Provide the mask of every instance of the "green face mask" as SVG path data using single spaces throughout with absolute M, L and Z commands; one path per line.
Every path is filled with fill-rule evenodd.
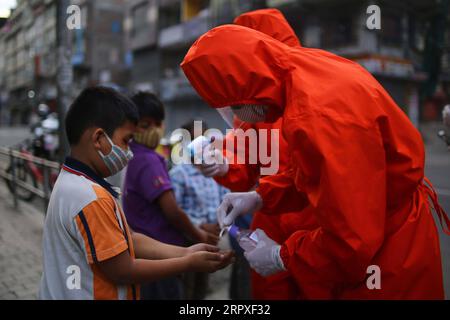
M 152 127 L 148 129 L 147 129 L 143 132 L 139 132 L 134 134 L 134 140 L 138 143 L 143 145 L 151 149 L 155 149 L 159 144 L 162 137 L 163 137 L 164 131 L 162 127 Z

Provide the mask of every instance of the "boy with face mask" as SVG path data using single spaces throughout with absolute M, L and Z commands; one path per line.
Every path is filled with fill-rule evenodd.
M 165 244 L 130 229 L 118 201 L 119 192 L 103 179 L 121 171 L 133 156 L 128 145 L 134 134 L 139 117 L 134 103 L 110 88 L 94 87 L 84 90 L 73 103 L 66 117 L 66 132 L 71 148 L 71 154 L 66 160 L 53 190 L 47 212 L 43 237 L 43 271 L 39 295 L 41 299 L 139 299 L 139 289 L 137 285 L 188 271 L 214 271 L 228 264 L 231 257 L 230 253 L 220 254 L 215 246 L 199 244 L 186 248 Z
M 178 206 L 170 180 L 165 159 L 155 151 L 163 134 L 164 107 L 158 98 L 150 93 L 140 92 L 133 96 L 132 100 L 138 108 L 139 115 L 138 128 L 133 141 L 129 144 L 135 156 L 130 162 L 126 174 L 123 202 L 124 210 L 131 227 L 135 230 L 167 244 L 182 246 L 186 244 L 188 240 L 195 243 L 204 242 L 211 244 L 217 244 L 218 236 L 195 226 L 184 211 Z M 182 282 L 177 276 L 142 286 L 141 293 L 143 299 L 180 299 L 182 295 Z

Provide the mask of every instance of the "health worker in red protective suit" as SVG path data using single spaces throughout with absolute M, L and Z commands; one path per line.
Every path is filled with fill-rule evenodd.
M 250 148 L 248 147 L 243 150 L 244 163 L 220 161 L 210 164 L 203 164 L 198 167 L 205 176 L 214 177 L 217 182 L 235 192 L 239 192 L 252 190 L 258 182 L 262 167 L 267 167 L 275 164 L 257 160 L 257 163 L 251 163 L 249 153 Z M 235 19 L 233 23 L 260 31 L 292 47 L 300 47 L 301 45 L 293 30 L 281 12 L 276 9 L 261 9 L 242 14 Z M 291 234 L 298 230 L 312 230 L 318 227 L 314 215 L 310 214 L 287 213 L 278 215 L 267 215 L 260 212 L 255 212 L 252 221 L 251 230 L 260 229 L 265 231 L 269 237 L 278 243 L 281 243 L 288 239 Z M 251 281 L 252 295 L 254 299 L 291 299 L 300 298 L 300 293 L 288 272 L 281 272 L 267 277 L 263 277 L 252 270 L 251 275 Z M 272 150 L 270 133 L 274 130 L 278 130 L 279 143 L 275 146 L 278 157 L 278 171 L 281 172 L 287 169 L 288 163 L 288 147 L 285 140 L 280 136 L 282 121 L 282 117 L 273 123 L 260 122 L 255 124 L 247 123 L 234 119 L 234 128 L 240 128 L 244 133 L 248 130 L 255 130 L 257 139 L 256 144 L 260 141 L 267 141 L 267 150 Z M 226 136 L 225 147 L 223 153 L 228 157 L 236 157 L 238 142 L 233 131 Z M 265 139 L 258 138 L 259 133 L 266 134 Z M 233 149 L 227 148 L 231 144 Z M 222 160 L 223 157 L 216 157 Z M 234 139 L 233 143 L 228 143 Z
M 192 45 L 181 65 L 191 84 L 205 101 L 224 115 L 233 115 L 248 123 L 273 122 L 283 116 L 282 131 L 290 152 L 290 167 L 282 173 L 261 179 L 256 191 L 227 194 L 218 211 L 220 225 L 231 225 L 236 216 L 260 210 L 267 214 L 304 211 L 305 203 L 310 205 L 306 210 L 315 216 L 319 226 L 313 230 L 299 230 L 279 245 L 260 230 L 255 231 L 259 241 L 256 248 L 244 254 L 254 270 L 265 277 L 287 270 L 306 299 L 444 299 L 439 239 L 428 198 L 432 199 L 438 215 L 449 225 L 450 221 L 437 202 L 437 198 L 424 175 L 424 146 L 420 135 L 404 113 L 371 74 L 358 64 L 322 50 L 288 46 L 260 32 L 242 26 L 226 25 L 212 29 L 202 36 Z M 375 270 L 379 277 L 374 286 L 370 284 L 368 270 Z

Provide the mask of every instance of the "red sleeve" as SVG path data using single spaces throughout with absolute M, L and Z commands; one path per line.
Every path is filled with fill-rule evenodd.
M 222 177 L 215 177 L 216 182 L 234 192 L 245 192 L 251 190 L 256 184 L 258 180 L 259 176 L 259 168 L 256 166 L 245 165 L 239 164 L 230 164 L 228 173 Z
M 311 119 L 307 116 L 298 120 L 291 137 L 296 139 L 298 147 L 293 154 L 297 165 L 295 178 L 297 185 L 302 185 L 308 197 L 320 227 L 313 231 L 297 231 L 282 245 L 281 256 L 286 266 L 303 292 L 308 293 L 308 298 L 332 298 L 334 292 L 344 286 L 356 285 L 365 280 L 367 268 L 383 242 L 386 208 L 386 158 L 379 128 L 375 126 L 368 128 L 361 125 L 340 125 L 340 120 L 325 115 L 319 118 Z
M 246 145 L 244 150 L 242 150 L 242 154 L 238 157 L 237 153 L 239 153 L 237 139 L 231 131 L 225 137 L 223 153 L 229 161 L 229 171 L 224 177 L 215 177 L 216 182 L 234 192 L 246 192 L 256 186 L 260 176 L 260 168 L 259 164 L 249 164 L 248 145 Z M 240 128 L 245 131 L 245 130 L 252 129 L 251 125 L 244 123 L 236 122 L 235 126 Z M 238 161 L 240 156 L 243 161 Z M 234 140 L 233 144 L 228 143 Z M 231 144 L 233 148 L 229 147 Z M 239 162 L 245 162 L 242 164 Z
M 298 212 L 303 210 L 308 204 L 308 200 L 305 194 L 298 190 L 291 175 L 291 171 L 286 171 L 275 175 L 265 177 L 261 179 L 258 187 L 256 190 L 263 200 L 264 206 L 261 211 L 267 214 L 279 214 L 291 212 Z

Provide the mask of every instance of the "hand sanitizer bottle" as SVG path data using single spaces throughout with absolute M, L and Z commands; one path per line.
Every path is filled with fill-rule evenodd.
M 250 251 L 254 249 L 257 245 L 258 241 L 257 235 L 251 230 L 245 229 L 241 229 L 235 225 L 232 225 L 227 228 L 229 233 L 232 237 L 236 239 L 236 240 L 244 251 Z
M 202 135 L 196 138 L 190 143 L 188 144 L 187 148 L 191 157 L 192 158 L 193 158 L 199 155 L 202 155 L 203 151 L 204 148 L 208 145 L 214 141 L 214 137 L 208 138 Z

